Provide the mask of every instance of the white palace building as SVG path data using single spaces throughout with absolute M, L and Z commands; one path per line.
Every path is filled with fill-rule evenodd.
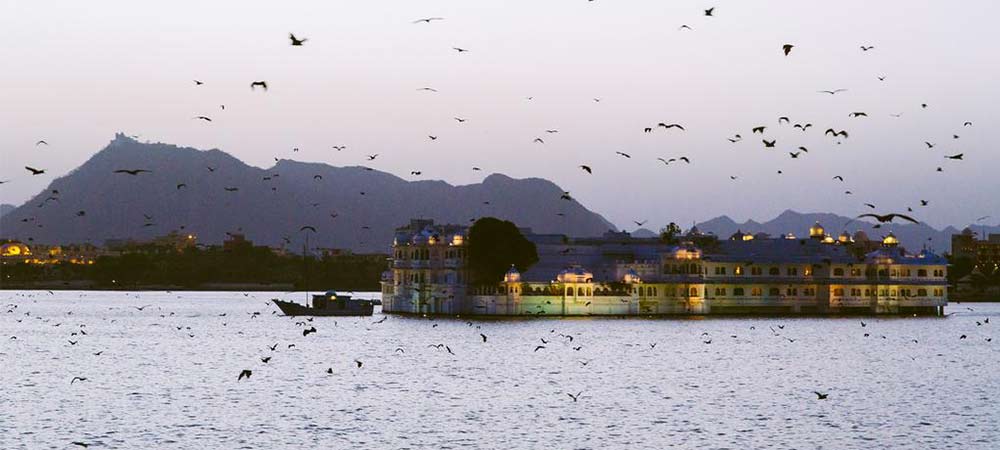
M 947 259 L 930 252 L 908 253 L 891 233 L 879 241 L 870 241 L 863 232 L 831 238 L 818 223 L 809 229 L 809 237 L 753 235 L 738 232 L 726 240 L 700 233 L 696 228 L 668 243 L 658 238 L 634 238 L 623 232 L 610 232 L 599 238 L 570 238 L 562 235 L 536 234 L 522 228 L 523 235 L 537 246 L 539 261 L 522 274 L 513 268 L 493 286 L 467 285 L 466 250 L 468 228 L 458 225 L 438 225 L 429 220 L 412 220 L 408 226 L 397 229 L 392 251 L 391 266 L 382 277 L 383 311 L 392 313 L 503 316 L 774 314 L 915 314 L 940 315 L 947 302 Z

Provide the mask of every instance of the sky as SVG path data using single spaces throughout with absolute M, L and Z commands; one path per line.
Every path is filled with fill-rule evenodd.
M 277 157 L 347 166 L 366 165 L 409 179 L 441 179 L 453 184 L 476 183 L 490 173 L 550 179 L 621 228 L 634 229 L 637 220 L 655 229 L 670 221 L 685 225 L 725 214 L 737 220 L 768 220 L 786 209 L 844 214 L 907 212 L 932 226 L 965 225 L 987 214 L 1000 223 L 1000 122 L 999 2 L 983 0 L 956 2 L 908 0 L 822 2 L 818 1 L 511 0 L 497 1 L 175 1 L 171 2 L 0 0 L 0 182 L 0 202 L 20 204 L 103 148 L 119 130 L 148 140 L 227 152 L 252 165 L 269 168 Z M 681 124 L 685 129 L 642 131 L 660 122 Z M 822 135 L 826 128 L 849 131 L 847 140 Z M 288 32 L 308 39 L 302 47 L 289 46 Z M 251 91 L 250 82 L 265 79 L 271 89 Z M 30 176 L 25 165 L 46 169 L 46 175 Z M 794 160 L 788 155 L 802 145 L 809 150 Z M 794 123 L 813 123 L 805 133 L 791 127 Z M 686 155 L 692 163 L 658 161 Z M 945 160 L 944 155 L 964 153 L 964 161 Z M 776 140 L 775 148 L 765 148 L 761 139 Z M 795 45 L 788 57 L 781 52 L 784 44 Z M 755 126 L 766 126 L 764 135 L 750 133 Z M 445 20 L 412 24 L 428 16 Z M 848 89 L 833 96 L 819 90 Z

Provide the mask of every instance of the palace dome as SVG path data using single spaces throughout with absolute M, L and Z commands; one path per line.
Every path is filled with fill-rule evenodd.
M 819 224 L 818 220 L 813 226 L 809 228 L 809 232 L 810 238 L 817 239 L 823 239 L 825 236 L 825 229 Z
M 887 236 L 884 237 L 882 241 L 882 245 L 886 247 L 892 247 L 897 246 L 899 243 L 898 237 L 897 239 L 891 231 Z
M 520 282 L 521 278 L 521 274 L 520 273 L 513 264 L 512 264 L 509 270 L 505 273 L 504 278 L 504 282 L 511 283 L 516 282 Z

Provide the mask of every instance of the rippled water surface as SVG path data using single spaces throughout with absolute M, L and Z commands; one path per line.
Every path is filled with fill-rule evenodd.
M 742 318 L 666 319 L 553 318 L 494 320 L 436 319 L 380 315 L 364 318 L 316 318 L 310 323 L 318 332 L 303 337 L 303 319 L 283 317 L 266 301 L 274 296 L 302 300 L 305 296 L 280 293 L 46 292 L 0 291 L 0 448 L 69 448 L 74 440 L 99 448 L 549 448 L 557 449 L 658 448 L 821 448 L 828 449 L 915 448 L 996 449 L 1000 438 L 1000 303 L 949 305 L 945 318 Z M 253 370 L 250 380 L 236 381 L 243 369 Z M 830 394 L 820 401 L 813 391 Z

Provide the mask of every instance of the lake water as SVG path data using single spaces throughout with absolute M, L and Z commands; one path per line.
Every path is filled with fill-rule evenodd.
M 303 337 L 301 319 L 275 316 L 270 297 L 304 300 L 303 293 L 26 292 L 0 291 L 0 449 L 70 448 L 73 440 L 91 444 L 91 448 L 346 448 L 651 449 L 674 448 L 735 449 L 763 448 L 814 449 L 914 448 L 995 449 L 1000 445 L 1000 331 L 1000 303 L 950 305 L 944 318 L 736 318 L 672 319 L 553 318 L 492 320 L 436 319 L 380 315 L 364 318 L 315 318 L 316 333 Z M 243 369 L 253 370 L 252 378 L 236 381 Z M 818 401 L 815 390 L 830 396 Z

